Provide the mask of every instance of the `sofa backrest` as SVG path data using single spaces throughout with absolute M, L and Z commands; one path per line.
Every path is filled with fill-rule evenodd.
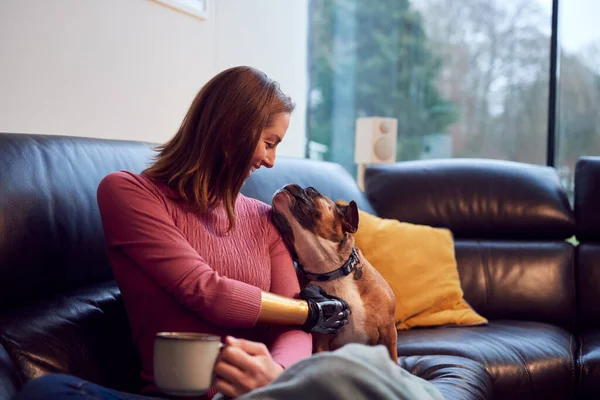
M 448 228 L 454 233 L 456 256 L 462 285 L 466 299 L 474 309 L 489 319 L 509 319 L 548 322 L 570 329 L 575 327 L 575 301 L 574 247 L 565 240 L 575 233 L 575 218 L 554 168 L 504 161 L 472 159 L 452 159 L 405 162 L 388 165 L 374 165 L 366 169 L 365 180 L 367 197 L 380 217 L 396 219 L 407 222 Z
M 96 189 L 101 179 L 109 173 L 119 169 L 139 171 L 145 167 L 151 152 L 149 145 L 136 142 L 112 141 L 84 138 L 15 134 L 0 134 L 0 309 L 15 306 L 57 293 L 94 283 L 112 279 L 102 234 L 102 227 L 96 200 Z
M 600 157 L 582 157 L 577 162 L 575 172 L 575 194 L 574 207 L 577 224 L 577 230 L 576 237 L 579 242 L 577 250 L 577 258 L 578 310 L 579 327 L 581 330 L 596 329 L 600 327 L 600 189 Z

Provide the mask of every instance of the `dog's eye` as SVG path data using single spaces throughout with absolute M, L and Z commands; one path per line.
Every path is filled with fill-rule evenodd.
M 312 187 L 308 187 L 307 186 L 306 191 L 314 193 L 316 193 L 316 189 Z

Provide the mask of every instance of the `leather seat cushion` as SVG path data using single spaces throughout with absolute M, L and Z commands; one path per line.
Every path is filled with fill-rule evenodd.
M 475 360 L 484 365 L 491 375 L 494 382 L 495 398 L 526 399 L 563 399 L 571 397 L 574 389 L 575 366 L 573 358 L 576 344 L 572 335 L 562 328 L 547 324 L 534 322 L 500 320 L 490 322 L 488 326 L 474 327 L 449 327 L 400 331 L 398 337 L 398 356 L 413 355 L 427 355 L 444 354 L 461 356 Z
M 491 377 L 482 364 L 473 360 L 455 356 L 409 356 L 399 358 L 399 365 L 411 373 L 419 377 L 432 383 L 442 394 L 445 399 L 476 400 L 493 399 L 493 385 Z
M 2 347 L 13 365 L 9 375 L 2 371 L 2 376 L 13 376 L 13 382 L 9 383 L 17 390 L 28 380 L 45 374 L 57 372 L 71 374 L 111 388 L 133 392 L 138 391 L 142 384 L 140 376 L 141 367 L 138 354 L 132 343 L 126 312 L 121 300 L 119 290 L 113 280 L 74 291 L 31 306 L 23 307 L 0 316 L 0 363 L 6 358 L 2 356 Z
M 577 364 L 579 369 L 578 374 L 579 378 L 577 388 L 577 399 L 599 399 L 600 397 L 600 366 L 600 329 L 587 331 L 582 333 L 579 338 L 579 351 Z

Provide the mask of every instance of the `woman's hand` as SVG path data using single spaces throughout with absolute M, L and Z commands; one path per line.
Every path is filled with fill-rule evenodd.
M 283 372 L 283 368 L 273 360 L 266 346 L 262 343 L 239 339 L 228 336 L 225 341 L 226 347 L 224 347 L 215 366 L 215 372 L 216 376 L 215 385 L 216 390 L 224 395 L 235 398 L 255 389 L 269 384 Z

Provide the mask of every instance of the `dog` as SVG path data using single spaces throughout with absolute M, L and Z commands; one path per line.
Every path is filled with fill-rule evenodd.
M 311 283 L 321 286 L 328 294 L 339 297 L 347 301 L 351 310 L 348 324 L 335 335 L 313 334 L 313 352 L 331 351 L 339 348 L 348 343 L 358 343 L 370 345 L 385 345 L 392 360 L 397 364 L 397 332 L 394 319 L 395 309 L 395 295 L 387 282 L 355 246 L 355 240 L 352 234 L 358 230 L 358 208 L 353 200 L 347 205 L 338 205 L 312 187 L 303 188 L 294 184 L 289 184 L 277 191 L 272 198 L 273 215 L 272 220 L 297 263 L 301 283 Z

